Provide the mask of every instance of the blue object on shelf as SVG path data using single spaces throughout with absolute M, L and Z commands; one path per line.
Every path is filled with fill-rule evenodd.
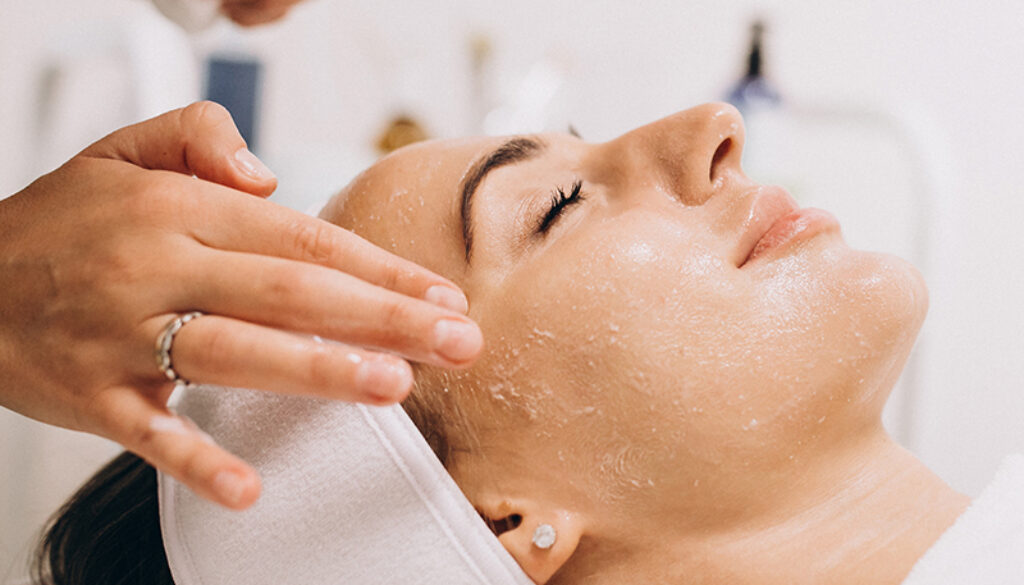
M 729 93 L 726 100 L 735 106 L 742 112 L 747 112 L 753 108 L 764 107 L 773 107 L 781 104 L 781 98 L 779 93 L 763 74 L 763 57 L 762 53 L 764 26 L 762 22 L 758 21 L 751 26 L 751 43 L 746 72 L 744 76 Z
M 207 63 L 207 72 L 205 98 L 223 105 L 231 114 L 236 125 L 251 151 L 258 152 L 258 127 L 262 64 L 252 57 L 220 56 L 211 56 Z

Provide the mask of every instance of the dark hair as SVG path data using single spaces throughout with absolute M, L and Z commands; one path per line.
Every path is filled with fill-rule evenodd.
M 153 467 L 133 453 L 124 452 L 107 464 L 73 495 L 50 519 L 33 558 L 33 582 L 42 585 L 173 585 L 160 534 L 156 473 Z
M 50 519 L 34 554 L 32 570 L 33 582 L 39 585 L 174 585 L 164 550 L 160 528 L 156 470 L 134 453 L 124 452 L 103 467 L 82 486 Z M 403 406 L 442 463 L 446 465 L 450 450 L 444 421 L 434 401 L 410 396 Z

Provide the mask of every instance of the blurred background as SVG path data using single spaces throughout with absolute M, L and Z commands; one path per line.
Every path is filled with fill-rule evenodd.
M 306 0 L 280 24 L 243 30 L 224 22 L 192 35 L 166 20 L 147 0 L 0 0 L 0 197 L 12 194 L 113 129 L 208 96 L 228 104 L 257 154 L 279 175 L 280 188 L 273 201 L 311 212 L 383 151 L 417 138 L 575 129 L 587 140 L 600 141 L 700 102 L 730 99 L 742 107 L 749 127 L 744 166 L 753 179 L 787 186 L 802 204 L 824 207 L 838 215 L 850 245 L 899 254 L 922 268 L 931 292 L 931 309 L 917 346 L 886 414 L 886 424 L 897 438 L 956 488 L 976 497 L 1006 453 L 1024 451 L 1020 419 L 1024 412 L 1024 354 L 1017 348 L 1024 325 L 1024 233 L 1024 158 L 1021 154 L 1024 46 L 1024 4 L 1015 1 L 969 2 L 684 0 L 640 2 L 523 0 L 513 3 L 456 1 L 427 3 Z M 55 429 L 0 409 L 0 582 L 20 578 L 31 543 L 46 518 L 88 475 L 119 450 L 98 438 Z M 760 61 L 749 59 L 757 21 L 763 22 Z

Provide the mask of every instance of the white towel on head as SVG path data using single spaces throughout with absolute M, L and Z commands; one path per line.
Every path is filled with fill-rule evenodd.
M 313 585 L 325 583 L 363 584 L 524 585 L 532 584 L 468 502 L 400 406 L 379 408 L 322 400 L 280 396 L 257 391 L 202 386 L 186 389 L 175 410 L 192 419 L 221 445 L 251 463 L 263 477 L 263 492 L 257 504 L 243 512 L 231 511 L 205 501 L 165 474 L 159 474 L 161 528 L 169 564 L 176 585 Z
M 903 585 L 1024 585 L 1024 455 L 1012 455 L 1005 459 L 992 482 L 983 492 L 915 565 Z

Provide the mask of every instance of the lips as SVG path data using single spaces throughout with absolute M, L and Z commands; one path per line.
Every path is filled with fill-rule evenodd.
M 771 251 L 783 248 L 788 242 L 807 238 L 830 229 L 838 229 L 838 221 L 831 213 L 817 208 L 800 208 L 790 194 L 780 187 L 759 187 L 745 223 L 746 228 L 738 244 L 738 256 L 744 260 L 737 267 L 741 267 L 763 256 L 771 256 Z
M 746 263 L 760 240 L 778 220 L 799 209 L 797 202 L 784 188 L 772 186 L 760 186 L 755 192 L 752 203 L 742 227 L 742 234 L 737 244 L 736 259 L 740 268 Z

